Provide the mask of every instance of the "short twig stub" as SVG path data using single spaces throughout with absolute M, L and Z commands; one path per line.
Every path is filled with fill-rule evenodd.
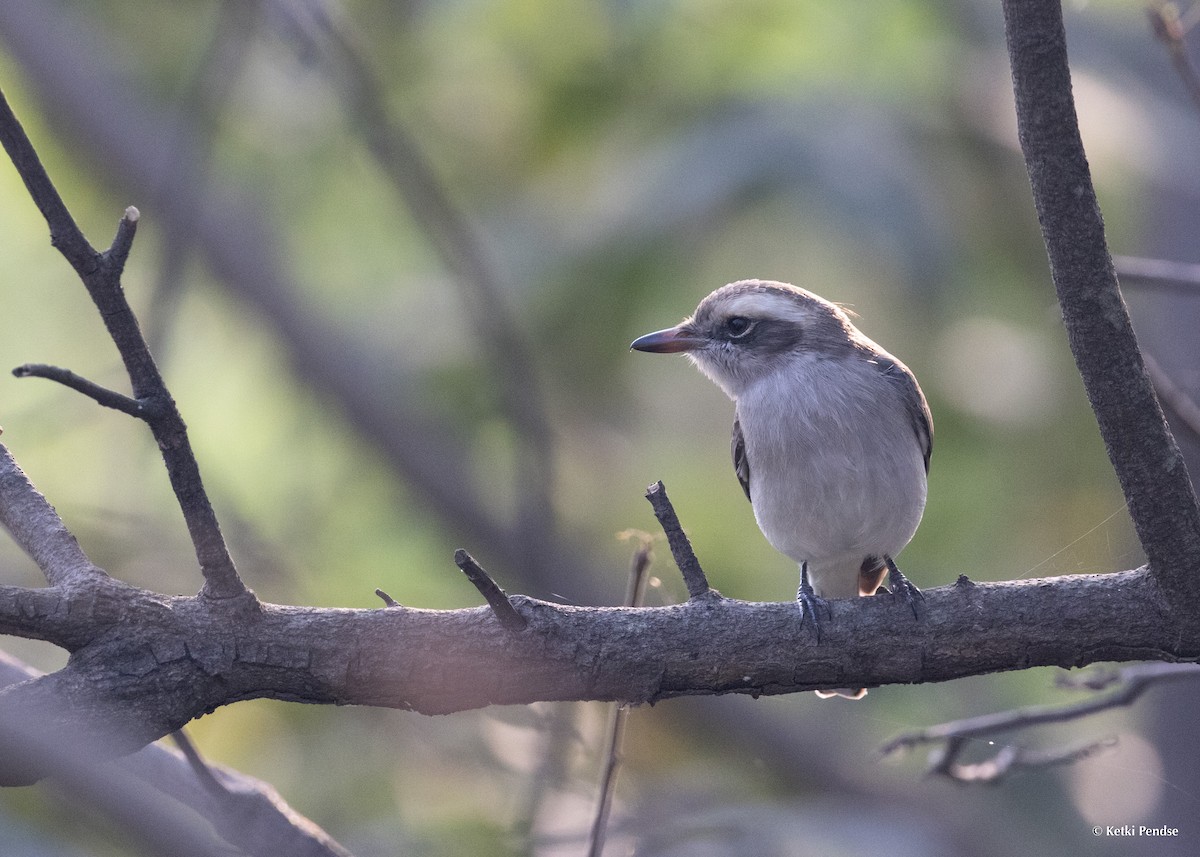
M 664 484 L 660 480 L 648 487 L 645 495 L 653 507 L 656 516 L 666 535 L 672 555 L 684 579 L 691 600 L 717 594 L 710 586 L 687 536 L 684 532 L 673 507 L 666 493 Z
M 386 608 L 399 607 L 402 606 L 397 602 L 387 593 L 378 588 L 375 591 L 376 596 L 383 600 Z
M 466 550 L 458 549 L 454 555 L 454 561 L 484 598 L 504 628 L 511 631 L 524 630 L 529 622 L 513 606 L 505 592 Z

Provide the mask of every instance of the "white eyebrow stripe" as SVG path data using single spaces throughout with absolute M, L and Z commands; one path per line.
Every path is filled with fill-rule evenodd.
M 810 315 L 808 309 L 796 301 L 783 295 L 766 292 L 752 292 L 731 297 L 721 313 L 728 316 L 742 315 L 758 318 L 774 318 L 798 322 L 804 322 Z

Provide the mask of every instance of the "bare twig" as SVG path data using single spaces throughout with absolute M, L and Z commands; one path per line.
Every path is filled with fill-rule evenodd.
M 683 577 L 691 599 L 706 597 L 719 597 L 719 593 L 710 587 L 706 577 L 687 536 L 682 527 L 666 493 L 664 484 L 660 481 L 649 486 L 645 495 L 653 507 L 654 512 L 665 532 L 672 555 Z
M 55 381 L 86 396 L 102 406 L 114 409 L 139 419 L 144 419 L 145 404 L 135 399 L 104 387 L 67 369 L 45 364 L 26 364 L 12 369 L 12 374 L 17 378 L 38 377 Z
M 502 626 L 511 631 L 524 630 L 527 626 L 527 621 L 514 607 L 506 594 L 468 552 L 459 548 L 454 555 L 454 561 L 485 599 Z
M 1112 705 L 1127 705 L 1136 700 L 1146 689 L 1155 684 L 1179 680 L 1200 680 L 1200 663 L 1166 663 L 1154 662 L 1132 665 L 1116 669 L 1096 669 L 1073 674 L 1063 674 L 1058 677 L 1056 684 L 1062 688 L 1100 690 L 1116 685 L 1122 685 L 1114 695 Z
M 611 708 L 604 755 L 605 765 L 601 778 L 598 801 L 589 842 L 589 857 L 600 857 L 603 851 L 608 822 L 611 812 L 617 777 L 622 758 L 621 753 L 629 708 L 615 703 Z M 633 556 L 626 593 L 625 606 L 638 608 L 643 600 L 648 569 L 652 559 L 652 541 L 645 536 Z
M 168 475 L 184 516 L 206 582 L 201 594 L 211 598 L 253 597 L 239 577 L 222 536 L 188 439 L 186 427 L 153 359 L 136 318 L 125 297 L 120 279 L 140 218 L 137 208 L 127 208 L 110 249 L 97 254 L 79 229 L 41 163 L 32 144 L 0 92 L 0 139 L 50 228 L 53 244 L 71 263 L 84 284 L 120 354 L 131 382 L 134 399 L 143 404 L 137 415 L 149 425 L 161 451 Z
M 638 533 L 639 543 L 632 558 L 630 573 L 623 603 L 627 606 L 632 607 L 641 606 L 644 600 L 648 569 L 653 560 L 653 537 L 645 533 Z
M 1041 0 L 1003 0 L 1007 42 L 1012 69 L 1020 143 L 1030 177 L 1032 191 L 1069 342 L 1105 444 L 1151 570 L 1170 604 L 1181 614 L 1193 615 L 1200 600 L 1200 576 L 1194 572 L 1200 557 L 1200 509 L 1180 453 L 1155 396 L 1118 286 L 1076 118 L 1060 3 Z
M 1200 440 L 1200 407 L 1170 376 L 1151 355 L 1143 351 L 1143 359 L 1160 401 L 1177 417 L 1178 421 L 1194 437 Z
M 181 752 L 202 786 L 212 794 L 222 797 L 228 796 L 229 792 L 221 782 L 217 779 L 212 770 L 204 760 L 186 733 L 182 729 L 172 733 L 171 737 Z
M 953 721 L 900 735 L 886 743 L 880 750 L 881 754 L 888 755 L 926 743 L 945 742 L 944 748 L 931 757 L 930 772 L 968 781 L 987 781 L 996 779 L 1015 767 L 1027 768 L 1067 763 L 1091 754 L 1107 745 L 1104 740 L 1050 751 L 1030 751 L 1006 745 L 991 761 L 974 766 L 959 766 L 956 760 L 969 741 L 1048 724 L 1075 721 L 1113 708 L 1130 705 L 1154 684 L 1183 679 L 1194 680 L 1200 678 L 1200 665 L 1192 663 L 1147 663 L 1114 670 L 1101 670 L 1059 680 L 1059 686 L 1099 690 L 1117 684 L 1119 688 L 1110 694 L 1063 706 L 1033 706 Z
M 1200 264 L 1179 262 L 1159 259 L 1118 255 L 1112 257 L 1115 268 L 1123 283 L 1134 286 L 1156 288 L 1182 292 L 1200 296 Z
M 950 739 L 940 751 L 932 753 L 927 773 L 942 776 L 958 782 L 973 784 L 991 784 L 996 783 L 1013 773 L 1070 764 L 1116 746 L 1116 737 L 1107 737 L 1099 740 L 1046 750 L 1034 750 L 1011 744 L 1003 746 L 992 758 L 976 763 L 961 763 L 958 758 L 967 745 L 966 739 Z
M 1114 673 L 1103 673 L 1103 684 L 1090 686 L 1103 687 L 1119 682 L 1123 685 L 1112 694 L 1065 706 L 1034 706 L 953 721 L 900 735 L 884 745 L 881 751 L 885 755 L 920 744 L 953 739 L 976 738 L 1041 725 L 1077 720 L 1114 707 L 1130 705 L 1153 683 L 1184 678 L 1200 678 L 1200 665 L 1191 663 L 1152 663 L 1126 667 Z M 1088 678 L 1076 682 L 1074 686 L 1089 687 Z

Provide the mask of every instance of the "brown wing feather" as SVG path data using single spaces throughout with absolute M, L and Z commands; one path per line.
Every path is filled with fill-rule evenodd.
M 735 418 L 732 431 L 731 449 L 735 473 L 748 500 L 750 499 L 750 470 L 746 450 L 745 442 L 739 420 Z
M 875 362 L 881 372 L 907 388 L 909 405 L 908 415 L 913 431 L 922 450 L 926 472 L 928 473 L 932 448 L 933 432 L 932 416 L 925 398 L 914 376 L 905 365 L 894 359 L 876 357 Z

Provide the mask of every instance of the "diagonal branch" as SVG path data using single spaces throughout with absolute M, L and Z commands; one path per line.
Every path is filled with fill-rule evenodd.
M 1069 343 L 1153 575 L 1176 608 L 1195 610 L 1200 598 L 1200 511 L 1185 465 L 1154 394 L 1115 275 L 1076 118 L 1060 3 L 1041 0 L 1005 0 L 1003 5 L 1016 102 L 1019 135 Z
M 505 298 L 506 287 L 497 263 L 477 225 L 453 199 L 415 136 L 391 114 L 381 78 L 352 29 L 323 10 L 291 6 L 287 9 L 324 44 L 337 83 L 345 93 L 342 101 L 365 146 L 398 198 L 416 220 L 462 292 L 462 306 L 499 392 L 500 406 L 514 430 L 517 445 L 516 494 L 519 499 L 516 524 L 530 547 L 529 556 L 545 555 L 554 536 L 555 516 L 552 499 L 554 479 L 554 433 L 550 425 L 537 362 Z
M 110 249 L 98 255 L 80 231 L 42 165 L 29 138 L 0 91 L 0 139 L 50 228 L 54 245 L 68 259 L 83 282 L 119 352 L 131 382 L 134 400 L 142 404 L 139 415 L 149 426 L 162 453 L 170 481 L 185 519 L 205 581 L 203 596 L 221 599 L 250 595 L 233 564 L 204 486 L 182 417 L 161 376 L 120 282 L 140 216 L 136 208 L 128 207 Z
M 721 598 L 720 593 L 710 587 L 709 583 L 689 540 L 668 497 L 663 483 L 659 481 L 648 486 L 645 496 L 651 504 L 667 538 L 672 555 L 688 589 L 690 599 L 705 598 Z
M 454 555 L 454 561 L 480 593 L 484 597 L 500 624 L 508 630 L 514 632 L 524 630 L 527 626 L 527 621 L 515 608 L 506 593 L 465 549 L 457 549 Z M 387 606 L 395 606 L 393 601 Z M 386 603 L 391 599 L 384 599 Z
M 91 563 L 48 501 L 30 482 L 5 445 L 0 443 L 0 522 L 11 534 L 15 542 L 34 560 L 51 586 L 69 586 L 91 578 L 108 576 L 103 571 Z
M 95 267 L 98 262 L 98 254 L 90 245 L 67 208 L 43 167 L 25 132 L 13 113 L 4 95 L 0 91 L 0 141 L 11 159 L 33 200 L 49 226 L 52 245 L 61 252 L 76 271 L 85 271 Z
M 1200 78 L 1188 55 L 1184 38 L 1187 29 L 1174 3 L 1160 2 L 1147 9 L 1150 20 L 1152 32 L 1165 46 L 1177 74 L 1194 104 L 1200 108 Z
M 1182 389 L 1149 353 L 1143 353 L 1143 358 L 1159 399 L 1177 417 L 1177 425 L 1181 426 L 1195 438 L 1200 440 L 1200 407 L 1183 388 Z

